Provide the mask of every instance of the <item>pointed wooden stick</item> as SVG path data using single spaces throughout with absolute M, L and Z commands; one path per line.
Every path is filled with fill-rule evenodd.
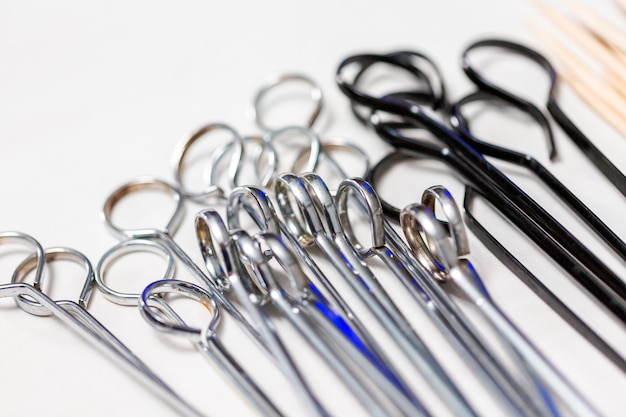
M 626 53 L 619 49 L 614 47 L 612 47 L 611 50 L 612 53 L 621 61 L 625 68 L 626 68 Z
M 626 85 L 622 84 L 620 79 L 617 78 L 613 73 L 609 72 L 610 73 L 605 74 L 606 80 L 613 88 L 616 92 L 616 93 L 620 94 L 622 98 L 626 99 Z
M 556 56 L 569 73 L 574 77 L 580 80 L 584 80 L 584 84 L 591 87 L 599 97 L 601 97 L 606 104 L 611 107 L 626 120 L 626 100 L 612 88 L 605 80 L 590 69 L 579 59 L 562 43 L 556 38 L 549 34 L 545 30 L 535 27 L 533 29 L 540 37 L 544 43 Z
M 569 8 L 577 19 L 579 20 L 593 32 L 610 44 L 624 52 L 626 52 L 626 32 L 616 26 L 587 7 L 582 5 L 580 2 L 572 0 L 566 0 Z
M 554 53 L 561 64 L 565 67 L 565 71 L 559 71 L 559 75 L 572 87 L 574 91 L 605 119 L 610 124 L 623 135 L 626 136 L 626 99 L 617 93 L 601 78 L 588 68 L 570 52 L 568 51 L 566 47 L 555 38 L 544 30 L 533 25 L 531 29 L 538 34 L 545 46 Z
M 566 18 L 560 13 L 542 1 L 533 1 L 544 13 L 549 20 L 571 38 L 576 44 L 602 64 L 605 68 L 613 73 L 621 83 L 626 84 L 626 69 L 619 58 L 606 49 L 604 45 L 588 32 Z
M 559 72 L 559 76 L 575 91 L 577 95 L 591 107 L 610 125 L 626 139 L 626 121 L 615 112 L 612 107 L 608 106 L 602 99 L 597 96 L 594 90 L 590 88 L 581 80 L 565 72 Z

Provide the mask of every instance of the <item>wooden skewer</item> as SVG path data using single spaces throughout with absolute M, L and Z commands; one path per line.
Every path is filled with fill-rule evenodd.
M 626 68 L 626 52 L 624 52 L 621 50 L 614 47 L 612 47 L 611 50 L 612 53 L 621 61 L 625 68 Z
M 580 80 L 584 80 L 585 85 L 592 86 L 595 93 L 599 97 L 616 112 L 626 121 L 626 100 L 612 88 L 604 79 L 600 77 L 590 69 L 572 53 L 567 48 L 567 47 L 554 37 L 540 28 L 534 27 L 535 32 L 537 32 L 544 43 L 557 57 L 570 74 L 574 77 Z
M 626 97 L 626 83 L 623 83 L 620 77 L 618 77 L 611 71 L 605 71 L 604 75 L 609 84 L 611 84 L 616 91 L 623 96 Z M 624 67 L 626 72 L 626 53 L 611 44 L 606 44 L 602 38 L 600 40 L 609 52 L 614 55 L 616 59 L 620 61 Z
M 619 49 L 624 52 L 626 52 L 626 33 L 593 11 L 574 0 L 567 0 L 568 6 L 576 17 L 578 19 L 592 31 L 605 40 L 609 44 Z
M 544 30 L 533 25 L 532 28 L 538 35 L 549 49 L 555 54 L 566 69 L 565 72 L 559 70 L 559 75 L 562 75 L 564 80 L 573 88 L 575 92 L 593 108 L 609 123 L 624 136 L 626 136 L 626 99 L 618 94 L 606 84 L 602 78 L 598 76 L 573 55 L 566 47 L 555 38 Z
M 605 75 L 606 77 L 607 82 L 613 87 L 613 89 L 625 99 L 626 99 L 626 85 L 622 84 L 620 79 L 619 79 L 612 73 L 610 72 Z
M 619 79 L 621 83 L 626 84 L 626 69 L 619 58 L 606 49 L 604 45 L 595 38 L 589 33 L 566 18 L 544 2 L 535 1 L 535 3 L 553 23 L 569 36 L 578 45 L 603 65 L 607 70 L 612 72 Z
M 605 74 L 606 78 L 616 91 L 626 98 L 626 84 L 622 82 L 620 78 L 610 71 L 606 71 Z M 626 72 L 626 53 L 612 45 L 606 45 L 609 52 L 613 54 L 620 62 L 621 60 Z
M 590 107 L 594 108 L 599 115 L 617 131 L 623 136 L 626 137 L 626 120 L 625 120 L 614 112 L 613 108 L 609 106 L 600 98 L 596 95 L 594 90 L 588 87 L 583 81 L 578 79 L 570 74 L 563 72 L 559 72 L 559 76 L 575 91 L 578 96 L 586 102 Z
M 621 62 L 624 67 L 625 69 L 626 67 L 626 52 L 625 52 L 613 45 L 607 45 L 607 49 Z
M 615 0 L 619 7 L 626 13 L 626 0 Z

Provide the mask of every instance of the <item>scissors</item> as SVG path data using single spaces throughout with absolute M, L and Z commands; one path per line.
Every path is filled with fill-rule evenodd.
M 38 316 L 54 316 L 65 324 L 71 330 L 107 355 L 119 365 L 129 370 L 149 387 L 154 392 L 182 415 L 200 417 L 204 415 L 183 399 L 105 327 L 86 310 L 93 285 L 93 271 L 87 258 L 80 252 L 67 248 L 51 248 L 44 250 L 34 238 L 19 232 L 1 232 L 0 237 L 0 244 L 15 243 L 25 245 L 34 249 L 34 254 L 26 258 L 15 270 L 11 284 L 0 284 L 0 297 L 14 297 L 23 310 Z M 67 260 L 77 263 L 86 269 L 86 277 L 79 303 L 69 300 L 53 300 L 33 285 L 22 282 L 26 275 L 35 270 L 35 275 L 42 273 L 44 264 L 58 259 Z
M 369 54 L 349 57 L 340 64 L 337 73 L 337 81 L 340 88 L 353 102 L 371 109 L 370 124 L 382 138 L 406 154 L 425 155 L 441 161 L 450 166 L 475 187 L 479 189 L 490 202 L 570 274 L 578 282 L 620 320 L 626 323 L 626 283 L 610 269 L 544 209 L 487 160 L 482 153 L 451 128 L 429 116 L 425 110 L 437 97 L 420 96 L 410 100 L 398 93 L 380 97 L 372 96 L 352 79 L 345 78 L 349 66 L 358 73 L 371 67 L 373 63 L 382 63 L 411 72 L 419 70 L 412 64 L 411 57 L 401 52 L 396 54 L 380 55 Z M 407 135 L 401 130 L 407 127 L 417 127 L 430 131 L 443 145 L 423 141 Z M 367 178 L 375 188 L 379 174 L 384 171 L 383 166 L 398 158 L 391 156 L 380 161 L 378 166 L 373 168 Z M 384 113 L 395 116 L 394 121 L 385 121 Z M 390 213 L 397 220 L 397 210 Z
M 452 280 L 466 297 L 473 302 L 492 326 L 498 330 L 499 334 L 532 368 L 539 379 L 547 386 L 552 389 L 573 414 L 584 416 L 600 416 L 598 412 L 558 371 L 516 327 L 512 322 L 500 309 L 489 293 L 477 272 L 467 257 L 469 252 L 460 211 L 449 191 L 439 185 L 426 189 L 421 204 L 411 204 L 402 210 L 400 219 L 402 229 L 409 245 L 426 267 L 435 274 L 442 273 L 446 280 Z M 439 202 L 449 230 L 435 216 L 435 201 Z

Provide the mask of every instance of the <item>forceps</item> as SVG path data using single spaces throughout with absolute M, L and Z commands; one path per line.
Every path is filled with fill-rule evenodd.
M 401 226 L 410 247 L 429 270 L 444 275 L 445 279 L 452 280 L 468 299 L 472 301 L 487 320 L 535 372 L 536 376 L 555 392 L 573 414 L 585 416 L 600 416 L 594 408 L 552 365 L 517 328 L 501 310 L 490 296 L 481 279 L 466 256 L 470 252 L 466 245 L 455 246 L 460 242 L 466 239 L 460 212 L 450 193 L 440 185 L 427 189 L 424 193 L 423 204 L 411 204 L 403 209 L 400 216 Z M 449 225 L 449 232 L 434 215 L 435 201 L 438 201 L 443 208 L 443 214 Z
M 105 297 L 116 304 L 124 305 L 139 306 L 143 316 L 149 324 L 161 331 L 186 336 L 192 340 L 199 351 L 215 364 L 255 407 L 262 414 L 269 417 L 279 417 L 283 415 L 245 371 L 227 351 L 219 340 L 216 332 L 221 315 L 221 311 L 214 298 L 210 293 L 190 283 L 172 279 L 175 272 L 174 256 L 168 248 L 154 241 L 144 239 L 125 240 L 108 250 L 101 258 L 96 268 L 96 282 Z M 164 259 L 166 263 L 163 274 L 159 280 L 149 285 L 140 293 L 128 293 L 115 290 L 106 284 L 106 270 L 112 262 L 124 255 L 137 252 L 149 252 L 157 255 Z M 211 312 L 212 317 L 206 329 L 200 330 L 188 326 L 166 301 L 156 296 L 171 292 L 179 294 L 201 303 Z
M 205 415 L 193 407 L 179 396 L 146 365 L 87 311 L 84 306 L 72 301 L 66 300 L 54 301 L 32 285 L 20 281 L 30 272 L 35 269 L 35 275 L 42 273 L 41 267 L 47 261 L 51 261 L 55 259 L 64 259 L 76 262 L 84 266 L 87 270 L 87 277 L 82 293 L 84 304 L 88 301 L 90 290 L 93 283 L 93 274 L 89 261 L 79 252 L 65 248 L 51 248 L 44 251 L 36 240 L 29 236 L 18 232 L 1 232 L 0 237 L 0 244 L 11 243 L 22 243 L 35 249 L 35 254 L 29 257 L 19 265 L 14 274 L 13 283 L 0 285 L 0 297 L 16 297 L 23 294 L 22 300 L 26 299 L 30 301 L 25 308 L 29 313 L 40 316 L 46 316 L 53 315 L 75 332 L 119 364 L 123 364 L 133 371 L 137 377 L 181 414 L 190 416 L 201 417 Z
M 176 243 L 172 237 L 179 225 L 183 214 L 183 195 L 178 189 L 164 181 L 150 177 L 142 177 L 128 182 L 112 192 L 104 204 L 103 213 L 106 225 L 117 235 L 127 239 L 147 239 L 160 242 L 172 252 L 205 288 L 253 339 L 259 342 L 263 346 L 260 334 L 246 319 L 236 307 L 222 292 L 230 289 L 230 281 L 219 276 L 208 276 L 198 267 L 184 250 Z M 112 217 L 114 208 L 123 197 L 142 190 L 156 190 L 170 195 L 176 205 L 175 209 L 165 227 L 158 229 L 125 229 L 114 224 Z
M 582 286 L 623 322 L 626 322 L 626 284 L 566 229 L 500 171 L 486 160 L 484 156 L 448 127 L 428 116 L 420 103 L 393 96 L 374 97 L 344 77 L 346 68 L 352 65 L 362 68 L 371 66 L 373 62 L 379 62 L 410 71 L 415 70 L 406 59 L 399 59 L 389 55 L 360 55 L 347 58 L 338 66 L 337 81 L 341 90 L 353 101 L 374 110 L 369 120 L 378 134 L 389 143 L 410 153 L 430 156 L 450 166 L 483 192 L 486 198 L 511 221 L 515 224 L 560 265 Z M 407 136 L 401 132 L 401 127 L 421 127 L 427 129 L 446 145 L 440 145 Z M 379 111 L 401 117 L 403 122 L 384 122 L 381 118 Z M 375 186 L 375 178 L 368 174 L 369 181 Z
M 502 403 L 510 412 L 520 415 L 525 415 L 529 412 L 533 415 L 543 415 L 543 400 L 528 395 L 525 391 L 496 359 L 492 351 L 486 346 L 481 337 L 466 317 L 452 302 L 434 281 L 439 278 L 424 270 L 421 264 L 412 254 L 392 227 L 384 218 L 381 204 L 375 192 L 367 182 L 357 178 L 342 181 L 335 197 L 339 220 L 352 244 L 364 257 L 377 256 L 387 265 L 409 292 L 418 304 L 434 322 L 447 340 L 470 366 L 477 372 L 477 376 L 495 392 Z M 361 244 L 352 229 L 348 205 L 351 192 L 360 200 L 367 216 L 367 222 L 371 224 L 371 246 L 366 247 Z
M 298 177 L 291 174 L 284 174 L 275 179 L 275 192 L 280 212 L 287 225 L 289 231 L 304 245 L 315 243 L 328 258 L 355 292 L 371 310 L 385 329 L 433 386 L 442 399 L 459 415 L 477 415 L 432 354 L 411 327 L 370 270 L 364 263 L 352 245 L 348 242 L 334 211 L 333 199 L 322 180 L 314 174 L 308 174 L 304 177 Z M 297 203 L 294 211 L 292 199 Z
M 192 340 L 200 352 L 216 365 L 239 390 L 261 415 L 272 417 L 282 417 L 283 415 L 273 403 L 228 351 L 218 337 L 217 330 L 221 315 L 218 303 L 207 291 L 194 284 L 177 280 L 166 279 L 153 282 L 146 287 L 139 298 L 139 305 L 142 315 L 147 322 L 158 330 L 166 333 L 180 335 Z M 201 329 L 188 326 L 166 301 L 164 294 L 177 294 L 193 300 L 203 305 L 211 313 L 211 318 L 207 326 Z
M 318 282 L 326 292 L 325 296 L 310 282 L 307 289 L 300 287 L 300 291 L 311 291 L 319 297 L 329 299 L 331 304 L 340 310 L 344 318 L 350 322 L 341 329 L 357 332 L 349 338 L 397 388 L 413 403 L 420 404 L 406 384 L 400 377 L 399 374 L 374 338 L 325 274 L 310 255 L 299 243 L 297 237 L 290 233 L 287 225 L 278 217 L 270 199 L 263 190 L 255 187 L 237 187 L 230 194 L 227 209 L 227 217 L 228 225 L 231 230 L 240 229 L 240 215 L 241 209 L 245 210 L 263 232 L 269 232 L 284 238 L 290 243 L 290 247 L 314 275 Z
M 220 215 L 215 210 L 207 209 L 197 214 L 195 220 L 195 228 L 199 246 L 206 265 L 207 269 L 229 280 L 232 290 L 239 301 L 244 307 L 257 327 L 265 349 L 276 361 L 277 365 L 290 381 L 300 399 L 305 406 L 309 415 L 321 417 L 331 417 L 313 393 L 283 343 L 272 320 L 262 305 L 268 302 L 269 295 L 262 281 L 254 280 L 245 267 L 243 262 L 241 249 L 237 240 L 233 239 L 237 235 L 231 235 L 226 228 Z
M 252 237 L 242 230 L 236 230 L 232 234 L 243 255 L 253 267 L 254 272 L 264 284 L 271 298 L 271 302 L 289 321 L 316 351 L 359 400 L 370 414 L 383 417 L 389 413 L 372 392 L 353 372 L 344 362 L 346 358 L 341 356 L 320 334 L 315 325 L 328 330 L 329 326 L 337 324 L 337 315 L 324 299 L 315 294 L 295 257 L 278 236 L 272 233 L 262 233 Z M 362 359 L 359 363 L 367 373 L 382 390 L 393 397 L 394 403 L 399 404 L 405 415 L 410 416 L 420 412 L 406 398 L 398 395 L 398 391 L 385 379 L 380 380 L 381 376 L 373 366 Z M 282 284 L 274 274 L 268 261 L 275 259 L 287 275 L 287 284 Z M 349 344 L 343 343 L 344 335 L 339 332 L 330 332 L 334 342 L 344 347 Z M 357 349 L 351 348 L 348 353 L 354 354 Z M 343 326 L 339 323 L 339 327 L 343 330 Z

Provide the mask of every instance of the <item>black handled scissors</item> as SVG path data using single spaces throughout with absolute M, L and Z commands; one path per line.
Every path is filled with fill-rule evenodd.
M 436 101 L 442 102 L 441 97 L 425 93 L 408 97 L 401 92 L 380 96 L 370 95 L 358 82 L 362 73 L 378 62 L 406 71 L 411 74 L 419 70 L 408 53 L 400 52 L 386 55 L 367 54 L 348 57 L 339 66 L 337 73 L 337 82 L 341 90 L 354 104 L 371 109 L 369 123 L 383 139 L 406 155 L 418 155 L 434 158 L 447 164 L 464 177 L 468 183 L 481 190 L 486 199 L 548 254 L 582 286 L 624 323 L 626 323 L 626 283 L 610 269 L 543 208 L 486 159 L 486 152 L 470 142 L 451 127 L 431 117 L 428 112 Z M 481 41 L 480 45 L 494 45 L 512 50 L 534 59 L 538 56 L 549 62 L 535 52 L 521 45 L 506 41 Z M 417 139 L 404 133 L 403 128 L 425 128 L 444 145 Z M 373 168 L 367 180 L 375 186 L 378 175 L 398 157 L 392 154 Z M 450 106 L 442 105 L 440 111 L 445 117 L 451 114 Z M 387 213 L 397 220 L 397 213 L 387 204 Z M 531 103 L 524 101 L 521 109 L 534 107 Z M 550 73 L 551 79 L 556 83 L 556 73 Z M 530 113 L 542 113 L 536 108 Z M 351 71 L 352 79 L 346 76 Z M 477 48 L 476 43 L 469 48 Z M 554 103 L 551 108 L 559 107 Z

